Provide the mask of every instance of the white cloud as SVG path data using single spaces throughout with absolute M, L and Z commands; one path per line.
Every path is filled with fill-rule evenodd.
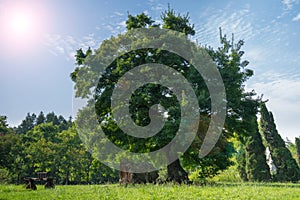
M 260 77 L 254 77 L 255 80 L 252 80 L 250 84 L 247 85 L 247 88 L 254 88 L 259 95 L 264 93 L 264 100 L 269 99 L 267 105 L 270 111 L 272 111 L 276 122 L 277 128 L 283 138 L 289 137 L 287 138 L 294 140 L 294 137 L 300 136 L 300 126 L 299 122 L 300 112 L 300 77 L 293 74 L 288 73 L 284 74 L 273 71 L 268 71 L 260 75 Z
M 165 9 L 167 8 L 167 4 L 162 4 L 158 2 L 160 1 L 156 0 L 148 0 L 147 3 L 148 4 L 150 9 L 153 11 L 160 12 Z
M 249 65 L 251 69 L 255 70 L 260 68 L 264 66 L 265 65 L 269 65 L 265 62 L 268 62 L 268 59 L 266 58 L 270 57 L 270 53 L 272 53 L 268 48 L 260 46 L 254 46 L 256 47 L 247 48 L 247 50 L 246 50 L 243 58 L 246 60 L 247 60 L 251 63 Z
M 124 13 L 123 13 L 116 11 L 113 13 L 118 16 L 124 16 Z
M 128 13 L 117 11 L 115 11 L 111 13 L 113 14 L 107 16 L 102 19 L 103 21 L 104 22 L 100 24 L 95 26 L 95 28 L 97 31 L 96 35 L 102 35 L 104 40 L 104 38 L 106 38 L 110 37 L 112 35 L 116 35 L 122 33 L 126 30 L 126 22 L 127 21 L 123 20 L 128 18 L 124 15 Z
M 229 40 L 233 32 L 235 36 L 235 41 L 242 39 L 247 43 L 244 47 L 245 53 L 244 59 L 250 61 L 249 67 L 254 70 L 255 75 L 246 84 L 246 91 L 254 89 L 258 95 L 264 94 L 264 99 L 269 99 L 268 105 L 269 109 L 273 112 L 279 132 L 283 138 L 288 137 L 291 139 L 300 135 L 300 126 L 299 122 L 300 114 L 300 64 L 299 52 L 292 52 L 287 48 L 282 45 L 291 42 L 291 36 L 287 31 L 288 25 L 276 19 L 270 22 L 262 20 L 258 23 L 252 13 L 249 4 L 242 9 L 236 10 L 232 9 L 232 5 L 228 4 L 223 10 L 217 10 L 213 8 L 208 8 L 200 14 L 199 19 L 204 23 L 200 24 L 195 23 L 196 35 L 195 37 L 201 45 L 205 44 L 213 46 L 214 48 L 219 46 L 219 27 L 222 27 L 223 34 L 227 34 Z M 284 1 L 287 8 L 292 9 L 298 1 Z M 289 9 L 284 12 L 290 12 Z
M 92 49 L 96 48 L 98 43 L 100 43 L 100 39 L 98 39 L 93 35 L 95 34 L 89 34 L 81 38 L 77 38 L 73 36 L 69 35 L 63 36 L 64 35 L 54 34 L 49 34 L 45 36 L 45 40 L 44 44 L 49 47 L 49 52 L 54 55 L 56 56 L 61 55 L 65 55 L 67 60 L 74 59 L 74 56 L 77 49 L 81 48 L 85 50 L 89 47 L 93 48 Z
M 122 33 L 126 31 L 126 21 L 124 20 L 118 22 L 116 19 L 116 22 L 112 24 L 105 24 L 107 23 L 102 24 L 101 29 L 99 26 L 98 30 L 103 30 L 101 31 L 107 32 L 105 33 L 109 36 L 108 37 L 112 35 L 116 35 Z
M 251 17 L 250 8 L 247 4 L 243 9 L 234 12 L 230 12 L 230 4 L 223 10 L 217 10 L 210 8 L 208 8 L 199 16 L 200 20 L 207 18 L 207 21 L 203 24 L 195 24 L 196 34 L 195 38 L 197 39 L 199 43 L 204 44 L 210 45 L 214 47 L 219 46 L 219 27 L 223 28 L 222 29 L 223 33 L 231 37 L 231 33 L 234 33 L 236 39 L 241 39 L 248 40 L 254 36 L 253 26 L 251 22 Z
M 125 20 L 123 21 L 117 24 L 120 26 L 124 28 L 126 27 L 126 21 Z
M 299 21 L 300 19 L 300 13 L 298 13 L 297 16 L 296 16 L 291 20 L 294 21 Z
M 281 2 L 284 4 L 285 8 L 285 10 L 291 10 L 292 9 L 294 5 L 298 3 L 298 0 L 282 0 Z
M 282 18 L 288 14 L 293 10 L 294 6 L 298 4 L 299 2 L 299 0 L 282 0 L 281 2 L 283 5 L 284 6 L 283 11 L 278 17 L 277 15 L 277 19 L 281 19 Z
M 151 7 L 151 10 L 158 11 L 162 11 L 166 6 L 160 3 L 156 4 L 156 5 Z

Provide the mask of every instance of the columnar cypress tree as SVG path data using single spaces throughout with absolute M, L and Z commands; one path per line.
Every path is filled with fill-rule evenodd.
M 243 119 L 242 117 L 241 131 L 245 132 L 239 139 L 243 145 L 242 145 L 244 149 L 240 151 L 241 155 L 237 158 L 238 162 L 238 167 L 241 178 L 245 181 L 269 181 L 271 178 L 270 171 L 266 161 L 265 150 L 262 140 L 261 135 L 259 134 L 257 118 L 258 109 L 260 100 L 255 100 L 251 98 L 245 98 L 242 102 L 241 108 L 244 108 L 241 110 Z
M 270 149 L 271 155 L 275 165 L 277 169 L 277 173 L 273 177 L 275 181 L 290 181 L 295 182 L 300 180 L 300 171 L 299 167 L 296 162 L 291 153 L 286 146 L 284 141 L 281 137 L 278 132 L 274 121 L 273 114 L 267 110 L 265 103 L 262 103 L 261 106 L 261 121 L 260 119 L 261 132 L 265 139 Z
M 300 137 L 296 138 L 295 139 L 296 148 L 297 156 L 298 163 L 300 166 Z
M 262 139 L 260 133 L 259 135 L 257 120 L 256 116 L 253 116 L 253 124 L 256 124 L 256 128 L 252 129 L 253 133 L 247 138 L 246 143 L 246 167 L 247 179 L 250 181 L 269 181 L 271 178 L 270 171 L 266 161 L 265 150 L 265 148 L 262 142 Z
M 248 181 L 246 170 L 246 157 L 245 146 L 242 144 L 241 143 L 237 151 L 237 168 L 240 176 L 243 181 Z

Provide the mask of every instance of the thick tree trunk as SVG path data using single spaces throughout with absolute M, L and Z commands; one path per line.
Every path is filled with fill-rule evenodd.
M 187 173 L 182 167 L 180 163 L 179 159 L 177 159 L 167 167 L 167 175 L 168 173 L 167 181 L 170 182 L 176 182 L 180 184 L 183 183 L 189 183 L 188 175 Z

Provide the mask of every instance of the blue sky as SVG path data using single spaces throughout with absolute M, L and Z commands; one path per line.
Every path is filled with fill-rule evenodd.
M 245 84 L 248 90 L 255 89 L 258 94 L 264 94 L 264 98 L 269 100 L 267 107 L 273 112 L 279 132 L 284 138 L 288 137 L 292 140 L 300 135 L 300 23 L 300 0 L 271 0 L 261 1 L 257 0 L 209 1 L 184 1 L 132 0 L 128 1 L 120 0 L 103 1 L 55 0 L 0 0 L 0 90 L 0 114 L 8 116 L 8 121 L 11 126 L 18 125 L 28 112 L 38 113 L 42 111 L 46 113 L 53 111 L 66 117 L 72 115 L 72 107 L 73 85 L 68 76 L 74 68 L 74 53 L 76 49 L 90 46 L 94 49 L 100 46 L 102 40 L 116 34 L 124 32 L 127 13 L 134 14 L 146 13 L 159 23 L 161 11 L 167 9 L 168 3 L 178 12 L 183 13 L 190 12 L 191 21 L 195 24 L 196 34 L 192 39 L 197 39 L 200 44 L 217 47 L 219 43 L 219 26 L 229 37 L 234 32 L 236 40 L 241 39 L 245 41 L 244 49 L 245 53 L 244 58 L 250 61 L 250 68 L 255 71 L 255 75 Z M 21 13 L 19 17 L 14 19 Z

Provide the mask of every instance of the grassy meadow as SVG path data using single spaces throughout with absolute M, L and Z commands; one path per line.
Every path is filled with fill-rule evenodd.
M 46 189 L 42 186 L 38 184 L 38 189 L 35 191 L 26 190 L 24 185 L 0 185 L 0 200 L 11 199 L 61 199 L 132 199 L 136 200 L 141 199 L 216 199 L 241 199 L 245 200 L 250 199 L 286 199 L 290 200 L 295 199 L 300 200 L 300 184 L 295 184 L 289 183 L 285 184 L 281 183 L 215 183 L 206 186 L 188 185 L 138 185 L 120 186 L 116 184 L 102 185 L 75 185 L 63 186 L 57 185 L 55 189 Z

